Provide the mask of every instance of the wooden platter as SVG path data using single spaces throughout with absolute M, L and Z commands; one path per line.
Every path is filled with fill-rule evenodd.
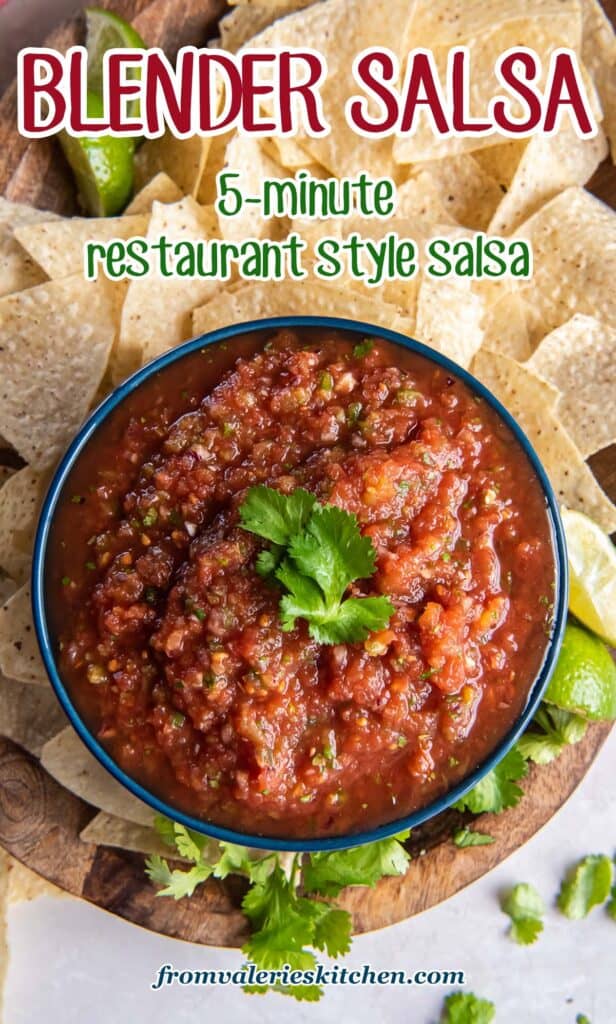
M 235 875 L 222 882 L 210 879 L 189 901 L 159 900 L 144 872 L 143 855 L 81 841 L 78 834 L 98 812 L 52 779 L 35 758 L 10 741 L 0 737 L 0 845 L 17 859 L 59 887 L 125 919 L 159 933 L 207 945 L 240 946 L 249 934 L 240 907 L 245 882 Z M 497 840 L 493 845 L 459 851 L 450 840 L 452 831 L 467 819 L 455 811 L 447 811 L 415 831 L 408 845 L 414 858 L 405 877 L 384 880 L 374 889 L 352 888 L 343 893 L 338 902 L 352 913 L 355 933 L 365 932 L 389 925 L 436 905 L 488 872 L 533 836 L 558 810 L 582 780 L 609 733 L 610 725 L 591 725 L 583 741 L 567 749 L 556 762 L 538 769 L 533 767 L 524 782 L 525 797 L 517 807 L 499 816 L 483 815 L 480 826 Z M 16 90 L 12 85 L 0 101 L 0 193 L 9 199 L 65 214 L 77 213 L 74 187 L 58 145 L 53 140 L 31 143 L 16 132 Z M 172 58 L 182 44 L 201 45 L 215 33 L 216 21 L 225 7 L 223 0 L 100 0 L 99 5 L 113 9 L 134 23 L 148 45 L 162 46 Z M 616 498 L 616 447 L 598 453 L 590 462 L 595 473 L 612 498 Z M 616 207 L 616 169 L 605 162 L 588 187 L 603 200 Z M 82 41 L 82 21 L 78 17 L 58 28 L 46 42 L 59 50 Z M 610 17 L 616 18 L 616 0 L 604 0 Z

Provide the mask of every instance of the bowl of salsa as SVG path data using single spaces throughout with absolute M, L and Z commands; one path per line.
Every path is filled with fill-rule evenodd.
M 412 339 L 367 324 L 319 317 L 288 317 L 228 327 L 188 342 L 146 365 L 109 396 L 89 418 L 59 464 L 41 512 L 33 565 L 33 606 L 38 641 L 52 684 L 74 728 L 93 754 L 129 790 L 161 813 L 215 838 L 261 848 L 307 850 L 343 848 L 391 835 L 440 813 L 480 780 L 509 750 L 536 710 L 558 654 L 567 604 L 566 554 L 557 504 L 541 464 L 518 424 L 482 384 L 450 360 Z

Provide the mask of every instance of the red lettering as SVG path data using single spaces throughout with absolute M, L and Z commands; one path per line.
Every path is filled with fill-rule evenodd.
M 322 135 L 327 131 L 327 125 L 323 123 L 321 116 L 321 106 L 318 88 L 325 73 L 322 57 L 313 52 L 296 51 L 280 51 L 279 56 L 280 125 L 280 129 L 283 134 L 292 133 L 296 128 L 292 111 L 292 95 L 297 94 L 303 102 L 306 117 L 305 126 L 313 136 Z M 301 82 L 297 81 L 297 72 L 296 61 L 308 69 L 308 78 Z
M 160 51 L 154 50 L 149 52 L 146 67 L 145 96 L 145 111 L 142 115 L 148 133 L 155 135 L 160 132 L 162 107 L 166 107 L 166 114 L 163 118 L 175 134 L 187 136 L 191 131 L 192 90 L 194 67 L 194 48 L 185 47 L 178 53 L 177 66 L 175 73 L 164 55 Z
M 241 72 L 243 88 L 242 118 L 241 122 L 243 130 L 250 133 L 257 132 L 274 132 L 276 128 L 276 120 L 258 118 L 259 104 L 258 97 L 274 94 L 274 85 L 270 82 L 258 82 L 257 68 L 261 64 L 271 64 L 276 61 L 278 55 L 273 52 L 268 53 L 258 52 L 247 52 L 241 56 Z M 276 98 L 279 105 L 282 104 L 279 91 Z
M 507 113 L 507 105 L 505 100 L 498 98 L 491 101 L 491 115 L 498 128 L 517 134 L 527 133 L 539 125 L 541 118 L 541 97 L 537 90 L 527 83 L 534 82 L 540 72 L 539 60 L 535 52 L 520 49 L 506 52 L 497 65 L 497 73 L 502 82 L 528 107 L 528 114 L 526 120 L 512 120 Z M 516 64 L 521 64 L 525 78 L 518 77 Z
M 19 129 L 22 134 L 29 136 L 51 134 L 61 126 L 66 113 L 66 102 L 60 87 L 63 77 L 63 62 L 60 55 L 46 50 L 27 49 L 21 52 L 19 59 L 18 84 Z M 47 78 L 41 82 L 40 77 L 42 70 L 47 72 Z M 47 110 L 44 112 L 43 97 L 47 102 Z
M 383 106 L 384 112 L 382 117 L 376 120 L 368 114 L 368 104 L 366 98 L 355 98 L 350 101 L 348 111 L 351 123 L 362 132 L 368 134 L 391 132 L 396 125 L 398 114 L 398 96 L 385 83 L 397 79 L 398 70 L 397 65 L 389 51 L 373 50 L 365 52 L 357 61 L 354 70 L 354 74 L 358 82 L 367 87 Z M 380 77 L 375 76 L 372 69 L 374 64 L 380 68 Z
M 400 125 L 400 132 L 409 134 L 413 131 L 416 110 L 421 105 L 426 105 L 432 117 L 435 129 L 438 134 L 445 135 L 450 131 L 440 95 L 438 83 L 438 76 L 432 54 L 427 51 L 420 51 L 409 53 L 404 88 L 405 102 Z M 420 91 L 423 87 L 425 97 L 420 97 Z
M 581 136 L 589 136 L 595 133 L 596 127 L 588 108 L 588 103 L 584 88 L 580 78 L 575 56 L 571 51 L 561 50 L 552 54 L 546 87 L 547 99 L 543 129 L 548 134 L 555 130 L 560 106 L 570 106 L 572 123 L 578 125 Z
M 219 134 L 233 123 L 240 113 L 242 104 L 242 82 L 240 73 L 233 58 L 224 53 L 217 51 L 213 53 L 203 53 L 199 55 L 200 113 L 200 130 L 207 134 Z M 224 74 L 223 91 L 226 101 L 226 109 L 222 111 L 220 120 L 216 121 L 219 92 L 213 84 L 213 74 L 219 67 Z
M 492 127 L 491 122 L 484 122 L 466 116 L 467 98 L 470 94 L 468 67 L 468 52 L 463 50 L 453 50 L 451 56 L 451 91 L 453 107 L 452 112 L 452 126 L 455 132 L 477 133 L 489 131 Z
M 109 123 L 111 130 L 117 133 L 127 133 L 133 131 L 141 131 L 143 125 L 138 121 L 124 120 L 125 110 L 124 97 L 135 97 L 140 93 L 141 88 L 138 82 L 123 82 L 123 67 L 131 64 L 142 63 L 144 54 L 127 50 L 110 54 L 108 61 L 109 74 L 108 91 L 109 105 L 108 109 Z

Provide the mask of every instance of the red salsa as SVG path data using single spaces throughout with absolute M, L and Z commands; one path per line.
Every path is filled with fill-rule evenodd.
M 151 378 L 108 417 L 73 470 L 53 529 L 48 582 L 61 673 L 82 716 L 125 771 L 175 807 L 238 831 L 294 837 L 322 836 L 363 830 L 401 817 L 445 792 L 486 758 L 516 721 L 545 655 L 551 629 L 555 567 L 551 531 L 544 495 L 526 455 L 493 408 L 440 366 L 398 346 L 330 331 L 305 329 L 254 335 L 197 351 Z M 376 549 L 376 572 L 351 586 L 354 596 L 388 595 L 395 609 L 388 626 L 361 643 L 321 645 L 311 638 L 302 618 L 286 633 L 279 618 L 280 591 L 254 569 L 263 541 L 241 527 L 238 511 L 248 488 L 260 482 L 289 495 L 300 486 L 324 502 L 353 513 Z

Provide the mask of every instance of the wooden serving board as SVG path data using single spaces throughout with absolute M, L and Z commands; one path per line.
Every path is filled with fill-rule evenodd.
M 73 895 L 79 896 L 125 919 L 159 933 L 207 945 L 240 946 L 249 932 L 239 906 L 246 884 L 236 875 L 222 882 L 211 879 L 188 901 L 159 900 L 144 872 L 143 855 L 80 841 L 79 833 L 98 812 L 52 779 L 36 759 L 11 741 L 0 737 L 0 845 L 25 865 Z M 567 748 L 558 760 L 539 769 L 534 766 L 523 783 L 525 797 L 517 807 L 500 816 L 483 815 L 479 827 L 496 838 L 493 845 L 458 851 L 451 841 L 451 832 L 469 819 L 450 809 L 414 831 L 408 846 L 414 856 L 406 876 L 383 880 L 375 889 L 355 888 L 344 891 L 338 902 L 352 913 L 355 933 L 379 929 L 436 905 L 488 872 L 528 840 L 558 811 L 585 775 L 609 733 L 610 725 L 591 725 L 583 742 Z M 77 213 L 75 192 L 66 163 L 55 140 L 32 143 L 20 137 L 16 129 L 16 90 L 13 84 L 0 101 L 0 193 L 10 199 L 64 214 Z M 99 6 L 111 8 L 134 23 L 148 45 L 162 46 L 171 57 L 185 44 L 201 45 L 215 33 L 216 21 L 226 6 L 222 0 L 99 0 Z M 612 498 L 616 498 L 616 446 L 594 455 L 591 467 Z M 598 171 L 589 186 L 595 194 L 616 208 L 616 170 L 606 162 Z M 46 43 L 61 50 L 83 40 L 83 23 L 78 17 L 56 29 Z M 603 0 L 610 17 L 616 19 L 616 0 Z

